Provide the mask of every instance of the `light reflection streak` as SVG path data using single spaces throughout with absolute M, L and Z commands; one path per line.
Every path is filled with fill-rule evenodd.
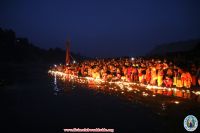
M 57 93 L 59 90 L 57 86 L 57 77 L 55 73 L 54 78 L 54 92 L 55 90 L 54 95 L 57 95 Z
M 179 104 L 181 102 L 177 101 L 174 101 L 175 104 Z
M 135 93 L 140 92 L 140 89 L 136 89 L 139 87 L 146 88 L 146 91 L 150 91 L 153 92 L 152 98 L 153 97 L 155 97 L 157 93 L 158 94 L 169 96 L 172 96 L 185 98 L 189 99 L 191 96 L 191 94 L 198 95 L 200 96 L 200 91 L 191 91 L 187 89 L 188 90 L 183 90 L 176 88 L 163 87 L 159 86 L 148 85 L 140 83 L 129 82 L 125 81 L 105 81 L 101 79 L 97 78 L 87 77 L 78 77 L 77 75 L 67 74 L 63 72 L 49 70 L 48 73 L 54 75 L 55 75 L 55 78 L 54 83 L 56 83 L 56 79 L 56 75 L 62 79 L 62 80 L 66 80 L 66 79 L 70 81 L 71 80 L 75 81 L 81 84 L 89 84 L 89 87 L 94 87 L 101 88 L 102 84 L 105 88 L 108 85 L 108 89 L 117 91 L 121 91 L 122 95 L 125 91 L 132 93 L 131 92 Z M 145 92 L 142 92 L 142 96 L 146 98 L 149 94 Z M 135 86 L 139 86 L 137 88 L 133 87 Z M 111 86 L 114 85 L 114 88 L 109 86 Z M 117 85 L 119 89 L 116 88 Z
M 163 102 L 161 107 L 164 112 L 166 109 L 166 104 L 164 103 Z

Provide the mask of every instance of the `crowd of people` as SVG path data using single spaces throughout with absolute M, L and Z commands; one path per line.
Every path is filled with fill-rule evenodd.
M 59 71 L 62 71 L 68 74 L 79 75 L 77 76 L 87 77 L 91 77 L 104 80 L 107 81 L 123 80 L 123 81 L 140 83 L 153 85 L 158 86 L 175 87 L 180 88 L 185 87 L 183 88 L 188 88 L 200 86 L 200 66 L 198 66 L 194 64 L 192 64 L 188 67 L 181 67 L 176 65 L 172 62 L 168 61 L 165 59 L 161 60 L 157 59 L 153 59 L 131 58 L 125 58 L 123 59 L 104 59 L 86 60 L 82 62 L 78 63 L 75 63 L 67 67 L 63 65 L 55 67 L 54 69 L 59 69 Z

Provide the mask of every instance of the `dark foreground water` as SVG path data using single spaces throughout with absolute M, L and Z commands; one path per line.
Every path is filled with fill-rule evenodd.
M 163 101 L 167 101 L 172 97 L 158 96 L 153 100 L 147 98 L 127 99 L 126 96 L 115 93 L 109 93 L 102 91 L 98 91 L 74 85 L 75 84 L 68 84 L 58 83 L 57 88 L 58 86 L 59 91 L 55 90 L 54 77 L 47 75 L 47 69 L 31 68 L 23 69 L 24 70 L 19 70 L 18 75 L 13 75 L 15 80 L 13 84 L 1 87 L 0 101 L 1 105 L 1 113 L 0 117 L 1 123 L 1 133 L 10 132 L 34 132 L 55 133 L 60 132 L 62 133 L 64 128 L 113 128 L 117 132 L 127 133 L 140 132 L 187 132 L 183 126 L 183 120 L 188 114 L 194 114 L 200 122 L 200 109 L 199 102 L 177 98 L 177 100 L 181 102 L 178 104 L 167 104 Z M 198 133 L 199 126 L 196 131 Z

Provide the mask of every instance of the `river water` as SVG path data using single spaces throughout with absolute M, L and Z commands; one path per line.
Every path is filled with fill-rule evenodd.
M 14 84 L 1 88 L 1 122 L 2 120 L 1 129 L 5 132 L 11 132 L 15 131 L 26 132 L 50 132 L 55 133 L 60 132 L 62 133 L 64 128 L 113 128 L 117 132 L 129 133 L 130 132 L 187 132 L 183 126 L 183 120 L 187 115 L 192 114 L 196 116 L 199 121 L 200 119 L 200 104 L 197 99 L 193 100 L 177 97 L 158 95 L 154 97 L 140 95 L 141 93 L 135 95 L 127 92 L 121 93 L 113 91 L 107 91 L 99 89 L 94 89 L 91 87 L 78 85 L 73 82 L 64 82 L 56 78 L 56 84 L 55 81 L 55 77 L 48 74 L 48 69 L 28 69 L 27 73 L 17 76 L 17 80 Z M 199 126 L 196 131 L 198 133 Z M 173 102 L 178 101 L 178 104 Z

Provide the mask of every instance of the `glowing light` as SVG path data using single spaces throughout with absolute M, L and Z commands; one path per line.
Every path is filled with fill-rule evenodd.
M 127 91 L 131 91 L 134 90 L 130 87 L 126 88 L 129 90 Z
M 148 96 L 148 93 L 144 92 L 141 94 L 144 96 Z
M 193 91 L 191 92 L 195 93 L 193 94 L 200 95 L 200 91 L 195 91 L 197 92 Z
M 162 103 L 162 107 L 161 107 L 164 112 L 166 110 L 166 106 L 165 103 Z
M 174 101 L 175 104 L 179 104 L 181 102 L 177 101 Z
M 155 85 L 146 84 L 131 82 L 121 80 L 117 81 L 104 81 L 104 80 L 100 78 L 86 77 L 78 77 L 77 75 L 73 74 L 68 74 L 63 72 L 50 70 L 49 69 L 48 73 L 54 75 L 56 75 L 61 78 L 59 79 L 66 80 L 66 78 L 70 80 L 75 80 L 79 82 L 80 83 L 85 83 L 92 82 L 100 87 L 99 84 L 104 83 L 108 85 L 110 85 L 118 86 L 120 88 L 119 90 L 117 89 L 112 88 L 112 89 L 116 91 L 120 91 L 123 92 L 126 88 L 128 92 L 129 92 L 133 90 L 133 86 L 137 86 L 140 87 L 145 88 L 152 91 L 155 90 L 163 90 L 172 91 L 174 92 L 179 91 L 180 89 L 168 87 L 155 86 Z M 200 91 L 180 90 L 182 91 L 183 92 L 192 93 L 196 95 L 200 95 Z M 140 92 L 140 89 L 134 88 L 134 93 Z M 143 96 L 147 96 L 150 94 L 142 92 L 144 93 L 142 93 Z M 154 97 L 157 95 L 151 95 Z M 109 86 L 109 89 L 111 89 Z

